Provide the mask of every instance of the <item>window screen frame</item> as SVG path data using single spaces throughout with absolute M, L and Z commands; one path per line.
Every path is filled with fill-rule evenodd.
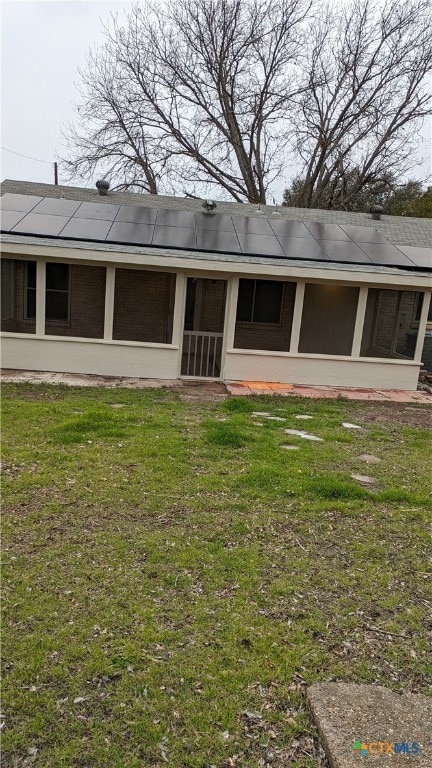
M 281 327 L 285 293 L 285 280 L 268 280 L 264 278 L 239 278 L 239 293 L 240 291 L 240 282 L 243 280 L 253 283 L 253 289 L 251 309 L 251 315 L 250 319 L 239 319 L 237 315 L 239 299 L 237 301 L 236 323 L 274 327 Z M 255 320 L 254 317 L 257 283 L 266 282 L 280 284 L 281 286 L 281 291 L 279 307 L 279 318 L 276 322 L 268 321 Z

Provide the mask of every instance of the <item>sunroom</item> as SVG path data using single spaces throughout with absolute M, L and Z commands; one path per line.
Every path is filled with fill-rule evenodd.
M 253 228 L 247 245 L 236 252 L 204 248 L 206 232 L 212 232 L 213 247 L 218 221 L 214 213 L 210 223 L 194 210 L 195 247 L 182 247 L 185 227 L 179 227 L 179 243 L 175 243 L 175 227 L 167 225 L 169 245 L 80 238 L 63 236 L 61 214 L 51 214 L 51 222 L 37 220 L 37 210 L 30 222 L 24 222 L 29 211 L 14 211 L 30 205 L 23 195 L 7 193 L 2 251 L 1 293 L 2 365 L 6 368 L 162 379 L 201 378 L 227 381 L 247 380 L 363 388 L 415 389 L 422 360 L 426 328 L 430 317 L 431 278 L 426 248 L 395 249 L 399 265 L 373 262 L 366 252 L 361 262 L 350 259 L 350 249 L 363 247 L 352 240 L 349 227 L 341 228 L 337 259 L 331 260 L 329 240 L 314 238 L 311 222 L 303 238 L 282 236 L 282 221 L 267 220 L 283 256 L 269 252 L 269 246 L 255 230 L 264 225 L 260 217 L 231 217 L 234 235 Z M 121 210 L 119 193 L 106 209 L 114 224 Z M 45 233 L 48 226 L 60 228 L 55 235 Z M 222 221 L 224 235 L 231 223 Z M 201 225 L 201 248 L 196 247 Z M 294 247 L 295 257 L 285 256 Z M 304 245 L 304 258 L 297 256 Z M 15 219 L 25 223 L 17 228 Z M 79 216 L 73 226 L 79 228 Z

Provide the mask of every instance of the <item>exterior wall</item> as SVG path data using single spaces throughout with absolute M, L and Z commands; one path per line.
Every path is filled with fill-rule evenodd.
M 155 272 L 147 270 L 116 269 L 114 311 L 113 338 L 117 340 L 128 340 L 142 342 L 171 343 L 175 284 L 175 275 L 167 272 Z
M 100 267 L 80 265 L 70 265 L 70 317 L 69 321 L 46 320 L 45 327 L 45 334 L 72 337 L 94 338 L 98 339 L 103 338 L 104 328 L 104 316 L 106 271 L 105 267 Z
M 359 291 L 357 287 L 322 285 L 307 283 L 305 287 L 305 292 L 299 346 L 299 352 L 305 353 L 320 354 L 351 355 L 351 353 Z
M 166 345 L 137 345 L 102 341 L 96 342 L 79 339 L 75 340 L 49 337 L 11 336 L 4 335 L 2 339 L 2 364 L 5 368 L 72 373 L 85 373 L 109 376 L 117 376 L 147 378 L 178 379 L 178 362 L 179 348 Z
M 385 360 L 342 359 L 316 356 L 314 357 L 252 352 L 248 353 L 232 350 L 228 350 L 225 363 L 224 378 L 229 381 L 271 381 L 283 383 L 317 386 L 331 386 L 361 388 L 416 390 L 420 365 L 412 362 Z
M 236 322 L 235 330 L 234 347 L 238 349 L 254 349 L 280 351 L 289 351 L 296 289 L 296 283 L 285 282 L 280 325 L 263 324 L 252 322 Z

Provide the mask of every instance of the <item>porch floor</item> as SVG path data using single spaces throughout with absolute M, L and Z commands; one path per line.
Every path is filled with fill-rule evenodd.
M 332 398 L 343 397 L 350 400 L 360 400 L 408 403 L 423 403 L 432 405 L 432 395 L 419 391 L 360 389 L 320 386 L 291 385 L 274 382 L 235 381 L 222 383 L 203 379 L 191 380 L 174 379 L 170 380 L 152 379 L 144 379 L 129 377 L 112 377 L 89 374 L 79 374 L 2 369 L 1 378 L 3 383 L 9 383 L 59 384 L 80 387 L 134 388 L 138 389 L 155 388 L 179 388 L 220 398 L 228 394 L 238 396 L 262 395 L 299 396 L 309 398 Z

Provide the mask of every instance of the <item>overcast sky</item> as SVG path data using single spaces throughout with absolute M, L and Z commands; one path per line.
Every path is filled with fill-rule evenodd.
M 61 128 L 74 117 L 73 103 L 77 97 L 75 85 L 78 79 L 77 68 L 84 65 L 89 47 L 102 40 L 101 19 L 106 19 L 111 11 L 122 13 L 130 6 L 130 2 L 108 2 L 104 0 L 0 0 L 2 28 L 2 119 L 1 142 L 2 147 L 46 162 L 25 159 L 2 149 L 1 158 L 1 179 L 7 178 L 46 182 L 53 182 L 53 164 L 56 154 L 63 155 Z M 409 177 L 429 175 L 431 171 L 431 122 L 422 131 L 419 149 L 425 161 L 411 173 Z M 274 194 L 281 200 L 286 180 L 275 186 Z
M 104 0 L 0 0 L 2 28 L 2 118 L 1 147 L 52 163 L 56 154 L 62 154 L 62 126 L 74 117 L 73 103 L 76 98 L 77 67 L 84 66 L 88 49 L 102 39 L 100 18 L 107 18 L 110 12 L 123 12 L 130 2 L 108 2 Z M 1 177 L 46 182 L 53 182 L 53 166 L 19 157 L 2 149 L 1 160 Z

